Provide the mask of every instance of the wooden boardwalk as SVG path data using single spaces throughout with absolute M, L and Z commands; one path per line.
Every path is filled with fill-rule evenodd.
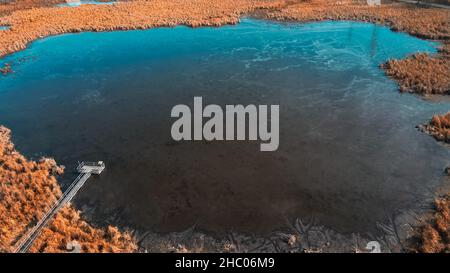
M 105 168 L 105 163 L 101 162 L 83 162 L 78 165 L 77 170 L 80 173 L 78 177 L 73 181 L 69 187 L 51 208 L 47 212 L 37 224 L 21 238 L 15 249 L 15 253 L 26 253 L 30 247 L 39 235 L 42 230 L 59 210 L 72 200 L 75 196 L 92 174 L 98 175 L 102 173 Z

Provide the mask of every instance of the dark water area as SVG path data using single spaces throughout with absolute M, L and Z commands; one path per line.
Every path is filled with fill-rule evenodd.
M 318 222 L 341 232 L 374 232 L 376 222 L 385 222 L 392 214 L 421 204 L 441 182 L 443 169 L 449 162 L 450 151 L 414 127 L 430 119 L 433 114 L 448 111 L 450 104 L 446 102 L 430 102 L 412 95 L 403 95 L 398 92 L 396 83 L 386 78 L 378 66 L 390 58 L 400 58 L 415 52 L 435 52 L 434 44 L 372 24 L 349 22 L 327 22 L 307 24 L 284 24 L 246 19 L 237 26 L 192 29 L 185 27 L 154 29 L 143 31 L 71 34 L 51 37 L 35 42 L 26 50 L 4 58 L 2 62 L 13 62 L 15 73 L 0 79 L 0 123 L 12 129 L 14 142 L 19 151 L 32 158 L 51 156 L 68 169 L 61 181 L 64 187 L 77 175 L 73 172 L 78 161 L 106 161 L 107 169 L 101 176 L 90 179 L 73 202 L 79 208 L 88 208 L 97 224 L 109 223 L 160 232 L 181 231 L 195 224 L 201 229 L 219 233 L 232 229 L 239 232 L 265 233 L 286 225 L 286 219 L 315 217 Z M 172 140 L 170 111 L 175 104 L 193 105 L 193 96 L 203 96 L 203 104 L 280 104 L 280 146 L 276 152 L 259 152 L 259 142 L 237 141 L 216 141 L 176 142 Z

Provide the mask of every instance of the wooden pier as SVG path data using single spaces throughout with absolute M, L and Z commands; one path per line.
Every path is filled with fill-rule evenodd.
M 46 213 L 38 223 L 20 239 L 15 250 L 16 253 L 26 253 L 32 244 L 36 239 L 39 235 L 42 230 L 59 210 L 62 208 L 74 198 L 77 193 L 85 183 L 89 179 L 92 174 L 97 175 L 101 174 L 105 168 L 105 164 L 101 161 L 97 162 L 83 162 L 78 165 L 77 170 L 80 174 L 71 184 L 58 200 Z

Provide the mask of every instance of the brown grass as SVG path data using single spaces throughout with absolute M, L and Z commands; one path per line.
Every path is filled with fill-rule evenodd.
M 22 10 L 40 7 L 48 7 L 56 5 L 56 4 L 66 2 L 63 0 L 4 0 L 2 1 L 4 2 L 0 1 L 0 16 L 4 16 L 18 10 Z
M 301 21 L 344 20 L 351 20 L 377 23 L 389 26 L 396 31 L 403 31 L 415 36 L 430 39 L 448 40 L 450 37 L 450 11 L 445 9 L 433 8 L 423 8 L 413 5 L 409 5 L 398 3 L 384 4 L 379 7 L 370 7 L 365 4 L 361 4 L 362 1 L 335 1 L 311 0 L 289 5 L 281 9 L 267 12 L 267 17 L 278 20 Z
M 405 59 L 399 60 L 390 60 L 382 66 L 388 76 L 393 78 L 398 81 L 401 92 L 410 92 L 422 94 L 443 94 L 448 95 L 450 92 L 450 60 L 448 56 L 430 56 L 427 54 L 419 53 Z
M 67 243 L 75 241 L 80 244 L 82 252 L 93 253 L 103 253 L 134 252 L 137 248 L 133 238 L 128 233 L 120 232 L 116 227 L 110 226 L 104 229 L 95 228 L 85 221 L 80 218 L 80 213 L 70 206 L 61 210 L 49 226 L 43 230 L 41 235 L 36 241 L 30 251 L 33 252 L 67 252 Z
M 430 122 L 427 124 L 420 126 L 419 127 L 420 130 L 429 134 L 435 138 L 436 140 L 445 142 L 450 143 L 450 112 L 446 113 L 448 114 L 440 115 L 434 115 Z
M 434 204 L 434 212 L 432 217 L 419 229 L 418 240 L 418 244 L 415 248 L 415 251 L 429 253 L 450 252 L 450 195 L 446 195 L 442 197 L 437 199 Z
M 65 33 L 87 31 L 108 31 L 122 29 L 141 29 L 162 26 L 188 25 L 193 27 L 202 26 L 218 26 L 226 24 L 234 24 L 238 22 L 241 15 L 259 8 L 277 7 L 283 1 L 279 0 L 229 0 L 225 1 L 195 0 L 188 1 L 182 0 L 172 0 L 166 1 L 157 0 L 153 1 L 143 1 L 121 2 L 114 5 L 103 6 L 93 5 L 86 5 L 75 8 L 67 7 L 49 7 L 15 11 L 10 15 L 0 18 L 0 24 L 12 26 L 9 30 L 0 32 L 0 57 L 24 49 L 32 41 L 47 36 Z
M 61 191 L 55 176 L 62 174 L 64 169 L 51 159 L 42 159 L 37 162 L 28 160 L 15 150 L 10 140 L 10 131 L 4 127 L 0 126 L 0 248 L 0 252 L 11 252 L 18 241 L 43 215 L 60 196 Z M 93 227 L 81 219 L 78 211 L 71 206 L 67 206 L 62 210 L 42 233 L 31 249 L 32 252 L 60 252 L 65 251 L 67 242 L 78 241 L 82 247 L 83 251 L 90 252 L 128 252 L 136 250 L 136 246 L 130 234 L 119 232 L 114 226 L 103 229 Z

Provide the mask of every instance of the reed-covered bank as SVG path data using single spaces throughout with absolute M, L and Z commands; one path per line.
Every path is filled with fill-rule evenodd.
M 0 220 L 0 252 L 12 252 L 17 242 L 43 215 L 56 201 L 62 193 L 56 178 L 64 172 L 64 167 L 58 166 L 54 160 L 45 158 L 35 161 L 29 160 L 16 151 L 10 137 L 10 130 L 0 125 L 0 212 L 2 216 Z M 74 240 L 80 243 L 83 252 L 130 252 L 136 249 L 135 241 L 129 233 L 119 231 L 116 227 L 98 228 L 94 227 L 80 218 L 80 213 L 72 205 L 68 205 L 62 209 L 42 232 L 31 248 L 30 252 L 68 252 L 67 245 Z

